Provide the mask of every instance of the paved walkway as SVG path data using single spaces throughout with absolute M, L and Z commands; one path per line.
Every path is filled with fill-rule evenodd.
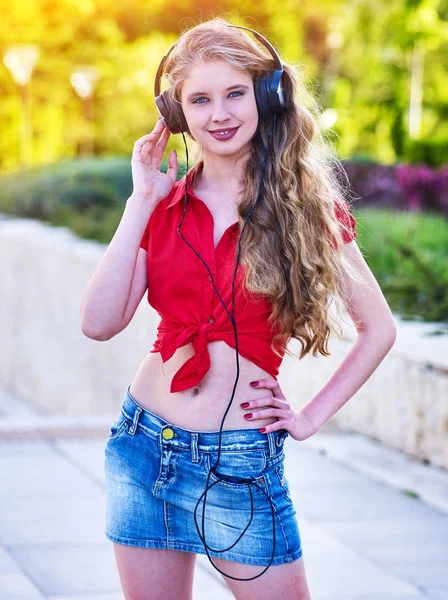
M 286 441 L 286 475 L 289 481 L 301 532 L 305 564 L 313 600 L 399 600 L 448 599 L 448 472 L 423 465 L 361 435 L 342 433 L 329 427 L 304 442 Z M 123 600 L 111 543 L 105 539 L 103 532 L 105 503 L 103 475 L 103 459 L 106 436 L 86 437 L 88 430 L 81 436 L 78 421 L 76 430 L 60 423 L 45 428 L 27 427 L 27 408 L 15 405 L 23 427 L 22 437 L 10 418 L 11 434 L 6 440 L 8 417 L 3 410 L 0 395 L 0 472 L 0 600 Z M 234 598 L 205 556 L 198 555 L 195 574 L 194 600 L 221 600 Z

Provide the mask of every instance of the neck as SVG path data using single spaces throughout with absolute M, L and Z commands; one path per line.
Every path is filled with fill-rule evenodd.
M 244 174 L 244 170 L 247 156 L 243 156 L 236 159 L 233 157 L 224 157 L 214 155 L 210 156 L 205 156 L 203 160 L 203 167 L 198 175 L 195 186 L 195 190 L 199 193 L 209 194 L 213 197 L 220 199 L 224 197 L 229 198 L 235 198 L 239 195 Z

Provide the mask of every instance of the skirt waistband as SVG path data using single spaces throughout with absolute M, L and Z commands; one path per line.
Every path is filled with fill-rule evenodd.
M 170 423 L 161 417 L 151 412 L 140 405 L 131 394 L 129 385 L 121 407 L 121 412 L 132 424 L 131 429 L 135 430 L 138 423 L 151 434 L 160 438 L 161 442 L 180 447 L 191 447 L 193 442 L 200 451 L 217 451 L 219 446 L 220 431 L 195 431 L 186 429 Z M 224 429 L 221 433 L 221 448 L 236 451 L 262 448 L 268 450 L 270 456 L 275 456 L 289 434 L 287 430 L 283 429 L 261 434 L 257 429 L 247 428 L 239 429 Z

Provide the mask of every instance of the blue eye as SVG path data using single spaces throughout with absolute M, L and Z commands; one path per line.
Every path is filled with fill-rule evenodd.
M 203 104 L 203 102 L 198 102 L 201 100 L 206 100 L 208 99 L 204 97 L 200 97 L 198 98 L 191 103 L 196 104 Z M 235 94 L 237 94 L 242 96 L 245 94 L 242 92 L 238 91 L 234 91 L 230 93 L 230 95 Z M 237 97 L 239 96 L 235 96 L 233 97 Z

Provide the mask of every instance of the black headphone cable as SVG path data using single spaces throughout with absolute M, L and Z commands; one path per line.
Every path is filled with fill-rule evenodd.
M 183 132 L 182 132 L 186 155 L 186 182 L 183 214 L 177 229 L 180 236 L 202 261 L 208 271 L 214 289 L 231 320 L 235 336 L 236 362 L 237 373 L 231 397 L 221 423 L 219 434 L 218 457 L 215 465 L 210 468 L 207 479 L 206 487 L 196 504 L 194 512 L 195 525 L 208 557 L 214 568 L 222 574 L 229 578 L 241 581 L 249 581 L 260 577 L 270 566 L 273 560 L 275 552 L 275 510 L 271 499 L 263 488 L 259 486 L 257 482 L 251 479 L 241 479 L 236 483 L 247 484 L 250 492 L 251 508 L 251 517 L 243 531 L 234 543 L 227 548 L 221 550 L 212 548 L 205 542 L 205 517 L 207 490 L 224 480 L 215 471 L 220 459 L 221 449 L 222 427 L 233 400 L 239 376 L 239 362 L 237 329 L 234 314 L 235 303 L 234 296 L 235 281 L 241 249 L 241 241 L 244 230 L 261 196 L 264 186 L 264 180 L 270 140 L 276 124 L 276 114 L 273 114 L 274 121 L 266 144 L 264 161 L 262 165 L 260 187 L 257 199 L 250 211 L 242 229 L 238 242 L 238 252 L 232 282 L 232 313 L 229 312 L 214 283 L 213 277 L 209 267 L 201 256 L 185 238 L 180 231 L 186 213 L 188 197 L 188 172 L 189 168 L 187 143 Z M 229 575 L 220 570 L 213 562 L 209 552 L 225 552 L 231 549 L 242 537 L 252 522 L 254 510 L 252 490 L 250 484 L 257 486 L 265 495 L 269 502 L 271 507 L 273 530 L 273 545 L 271 557 L 267 566 L 258 574 L 249 578 L 240 578 Z M 204 496 L 202 516 L 202 533 L 199 528 L 196 517 L 198 506 Z M 211 471 L 218 480 L 209 485 Z

